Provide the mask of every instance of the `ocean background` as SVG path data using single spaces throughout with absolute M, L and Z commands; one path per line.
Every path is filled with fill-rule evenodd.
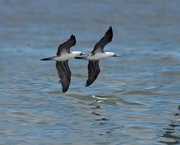
M 65 1 L 55 0 L 1 0 L 0 3 L 0 145 L 57 145 L 61 144 L 66 145 L 180 145 L 180 7 L 180 0 L 100 0 L 99 1 L 93 0 L 89 1 L 85 0 L 69 0 Z M 55 62 L 51 61 L 44 62 L 39 60 L 42 58 L 55 55 L 57 50 L 58 46 L 69 38 L 72 33 L 76 36 L 77 42 L 75 46 L 71 48 L 71 51 L 82 51 L 87 53 L 91 52 L 95 44 L 103 37 L 109 26 L 112 26 L 114 34 L 113 40 L 105 47 L 105 51 L 111 51 L 123 56 L 118 58 L 108 58 L 100 60 L 100 64 L 101 72 L 96 81 L 90 87 L 84 87 L 88 75 L 87 67 L 88 61 L 71 59 L 69 63 L 72 74 L 72 80 L 68 92 L 62 93 L 57 72 L 55 66 Z

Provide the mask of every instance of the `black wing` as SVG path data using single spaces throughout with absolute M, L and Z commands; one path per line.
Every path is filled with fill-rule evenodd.
M 68 60 L 67 60 L 63 62 L 56 62 L 56 69 L 57 69 L 60 80 L 59 82 L 60 82 L 62 86 L 62 90 L 64 94 L 68 89 L 70 84 L 71 78 L 71 72 L 68 65 Z
M 94 53 L 93 54 L 97 52 L 103 52 L 103 50 L 105 46 L 106 45 L 110 42 L 112 41 L 113 36 L 113 32 L 112 27 L 109 27 L 109 28 L 105 34 L 103 38 L 101 38 L 99 42 L 98 41 L 94 47 L 93 51 L 90 53 Z
M 76 39 L 74 35 L 70 35 L 72 36 L 65 42 L 59 45 L 58 50 L 56 54 L 58 56 L 60 56 L 61 52 L 64 51 L 68 53 L 70 53 L 70 48 L 76 44 Z
M 86 86 L 88 86 L 92 84 L 96 79 L 98 76 L 100 72 L 99 64 L 99 60 L 95 61 L 89 61 L 88 68 L 88 80 L 86 82 Z

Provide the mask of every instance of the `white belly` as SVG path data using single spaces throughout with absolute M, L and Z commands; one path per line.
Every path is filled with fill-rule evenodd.
M 74 58 L 74 55 L 70 54 L 64 54 L 60 56 L 58 56 L 53 58 L 53 60 L 58 61 L 65 61 L 69 59 Z
M 87 60 L 98 60 L 103 58 L 110 57 L 110 56 L 104 53 L 96 53 L 95 55 L 91 55 L 87 57 Z

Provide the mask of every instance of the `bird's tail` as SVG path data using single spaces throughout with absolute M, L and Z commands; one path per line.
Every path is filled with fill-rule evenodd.
M 39 59 L 44 61 L 53 60 L 54 57 L 50 57 L 46 58 Z
M 74 57 L 74 59 L 83 59 L 85 58 L 81 57 L 77 56 L 79 57 Z
M 82 53 L 78 56 L 74 57 L 76 59 L 86 59 L 89 55 L 90 54 Z

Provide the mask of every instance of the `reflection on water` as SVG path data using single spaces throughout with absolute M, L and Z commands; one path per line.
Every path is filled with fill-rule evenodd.
M 140 0 L 128 1 L 79 1 L 60 1 L 56 0 L 52 1 L 22 1 L 24 0 L 12 1 L 0 1 L 0 14 L 2 21 L 0 29 L 0 75 L 0 144 L 56 144 L 77 145 L 91 144 L 114 145 L 141 144 L 145 145 L 149 144 L 158 145 L 166 144 L 171 145 L 180 144 L 180 117 L 179 107 L 180 103 L 179 98 L 180 62 L 179 58 L 180 54 L 179 48 L 180 44 L 179 28 L 180 24 L 180 12 L 178 0 L 170 1 L 166 0 L 152 1 L 144 1 Z M 100 61 L 101 72 L 95 83 L 89 87 L 84 87 L 87 79 L 87 61 L 77 60 L 69 60 L 69 65 L 72 72 L 72 81 L 68 92 L 64 94 L 61 91 L 61 87 L 54 62 L 42 62 L 38 60 L 44 56 L 50 56 L 55 54 L 60 43 L 66 40 L 71 34 L 75 34 L 77 39 L 77 45 L 71 49 L 89 53 L 92 49 L 97 41 L 102 37 L 109 26 L 113 26 L 114 34 L 113 41 L 106 46 L 105 51 L 113 51 L 123 56 L 119 58 L 108 58 Z
M 169 145 L 175 145 L 180 144 L 180 131 L 179 133 L 180 127 L 180 123 L 179 125 L 180 120 L 180 116 L 179 113 L 176 113 L 175 116 L 177 116 L 179 119 L 173 120 L 175 121 L 170 121 L 170 124 L 165 128 L 163 128 L 163 132 L 161 138 L 162 136 L 162 140 L 159 142 L 165 143 Z

